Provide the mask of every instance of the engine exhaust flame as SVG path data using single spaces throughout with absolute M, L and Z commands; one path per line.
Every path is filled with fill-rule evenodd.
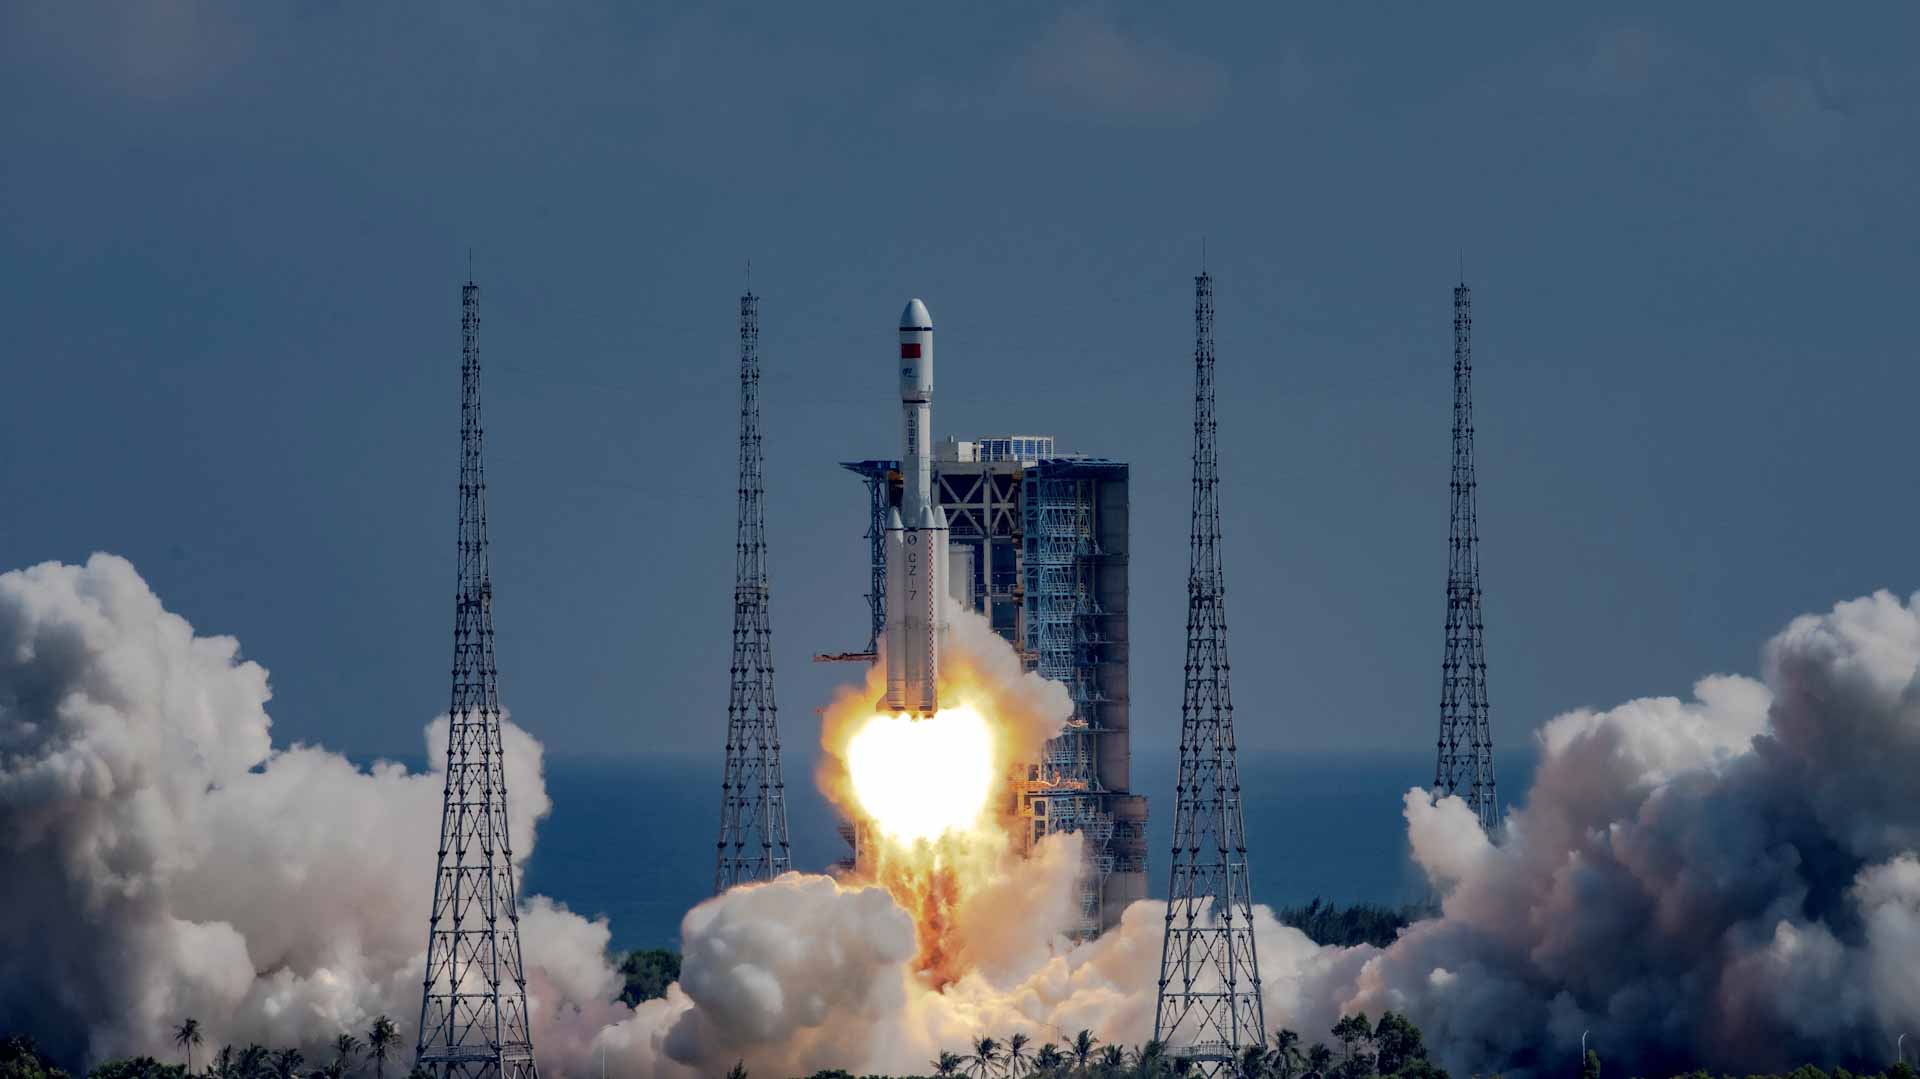
M 971 907 L 1004 883 L 1026 856 L 1012 795 L 1015 775 L 1063 725 L 1073 707 L 1064 687 L 1024 670 L 1019 657 L 982 617 L 967 611 L 952 611 L 941 654 L 939 698 L 954 705 L 927 719 L 876 713 L 874 703 L 886 688 L 883 664 L 870 669 L 862 686 L 844 686 L 823 714 L 820 786 L 852 823 L 858 853 L 845 877 L 881 886 L 914 918 L 917 944 L 915 970 L 936 988 L 962 975 L 973 961 L 959 941 Z
M 994 735 L 985 719 L 970 706 L 942 710 L 931 719 L 916 720 L 906 716 L 872 715 L 848 742 L 846 762 L 854 793 L 877 833 L 903 846 L 934 840 L 949 833 L 972 831 L 980 825 L 994 784 Z

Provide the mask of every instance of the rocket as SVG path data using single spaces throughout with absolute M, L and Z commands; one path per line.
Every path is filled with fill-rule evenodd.
M 948 569 L 948 520 L 933 496 L 930 416 L 933 391 L 933 325 L 925 304 L 917 297 L 906 304 L 899 327 L 899 363 L 903 435 L 901 460 L 902 492 L 899 508 L 891 512 L 885 534 L 886 612 L 883 658 L 886 669 L 886 694 L 879 706 L 887 714 L 929 718 L 937 712 L 938 652 L 946 621 L 944 610 Z

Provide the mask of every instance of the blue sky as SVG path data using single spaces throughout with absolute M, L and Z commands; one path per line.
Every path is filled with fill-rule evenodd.
M 1915 280 L 1920 8 L 1727 4 L 1593 17 L 1535 4 L 1463 10 L 1133 5 L 533 7 L 177 5 L 10 5 L 0 12 L 0 363 L 0 566 L 121 552 L 202 632 L 231 633 L 273 673 L 278 734 L 364 754 L 417 754 L 419 726 L 446 703 L 457 444 L 458 293 L 470 250 L 482 288 L 495 582 L 504 688 L 517 717 L 560 755 L 714 752 L 724 714 L 732 555 L 736 301 L 749 259 L 762 304 L 775 634 L 787 742 L 801 761 L 818 735 L 812 712 L 847 672 L 808 657 L 864 642 L 862 491 L 834 462 L 892 451 L 892 326 L 907 296 L 925 297 L 940 328 L 940 434 L 1053 433 L 1063 447 L 1134 462 L 1134 718 L 1140 741 L 1162 747 L 1176 736 L 1186 535 L 1192 285 L 1204 236 L 1218 291 L 1226 557 L 1242 744 L 1256 749 L 1426 746 L 1436 719 L 1445 563 L 1450 291 L 1462 264 L 1475 289 L 1484 570 L 1496 739 L 1514 741 L 1559 710 L 1687 689 L 1704 672 L 1755 669 L 1760 644 L 1791 615 L 1877 588 L 1914 591 L 1920 504 L 1911 495 Z

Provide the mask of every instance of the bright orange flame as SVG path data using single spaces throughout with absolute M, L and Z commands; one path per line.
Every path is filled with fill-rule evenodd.
M 941 658 L 939 697 L 950 705 L 928 720 L 876 713 L 874 703 L 886 690 L 884 664 L 870 666 L 863 685 L 843 687 L 822 714 L 819 786 L 852 821 L 858 855 L 847 874 L 885 888 L 915 919 L 919 950 L 915 968 L 937 988 L 963 975 L 969 962 L 966 928 L 984 900 L 1024 856 L 1024 824 L 1016 809 L 1015 782 L 1071 707 L 1064 688 L 1024 671 L 1017 655 L 977 616 L 961 613 L 955 619 L 973 619 L 964 632 L 949 637 Z
M 994 733 L 982 716 L 969 706 L 943 710 L 930 719 L 880 715 L 871 716 L 847 742 L 846 764 L 854 794 L 877 832 L 896 843 L 910 845 L 978 828 L 996 779 Z

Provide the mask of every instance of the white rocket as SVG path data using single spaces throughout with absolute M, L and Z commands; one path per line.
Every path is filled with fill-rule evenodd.
M 888 687 L 879 708 L 888 714 L 906 713 L 916 718 L 932 717 L 938 710 L 937 691 L 939 638 L 944 630 L 948 567 L 948 523 L 944 510 L 935 503 L 932 484 L 930 406 L 933 393 L 933 326 L 925 304 L 916 298 L 909 301 L 901 317 L 899 344 L 900 393 L 903 417 L 902 490 L 900 507 L 890 515 L 886 535 L 886 623 L 883 652 Z

